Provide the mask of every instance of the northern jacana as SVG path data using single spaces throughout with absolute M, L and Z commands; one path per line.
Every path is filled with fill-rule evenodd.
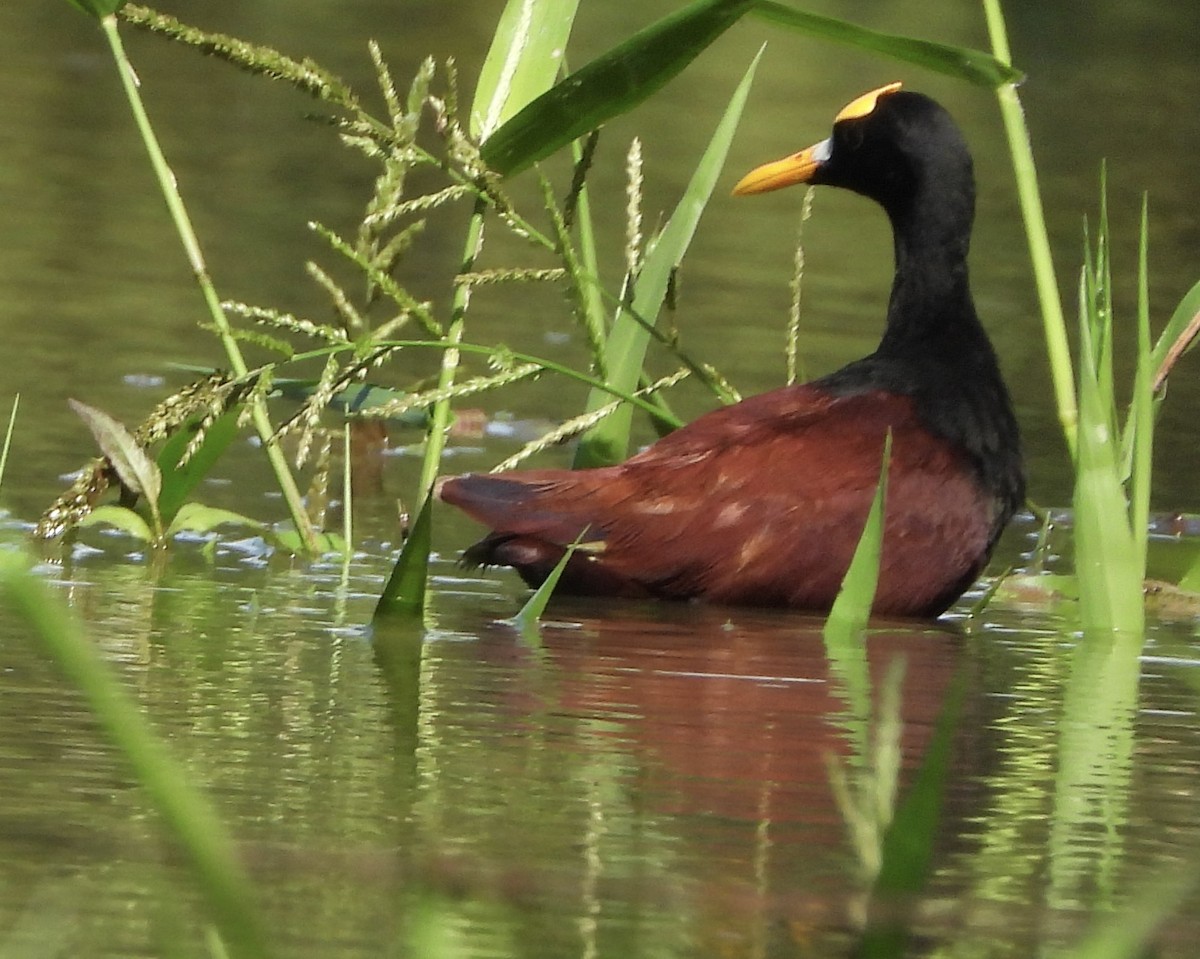
M 542 582 L 570 544 L 583 535 L 558 587 L 575 594 L 651 597 L 824 610 L 834 601 L 861 532 L 876 487 L 887 433 L 893 436 L 881 567 L 874 612 L 888 615 L 937 616 L 963 594 L 984 567 L 1002 530 L 1024 498 L 1024 480 L 1018 429 L 992 346 L 977 316 L 969 287 L 967 257 L 974 212 L 973 160 L 950 114 L 930 98 L 891 84 L 857 98 L 836 115 L 831 137 L 799 153 L 753 170 L 735 188 L 736 195 L 759 193 L 798 183 L 827 184 L 855 191 L 878 202 L 889 216 L 894 234 L 895 273 L 882 340 L 874 353 L 810 383 L 779 388 L 702 416 L 619 465 L 585 470 L 536 470 L 464 475 L 444 481 L 439 496 L 494 530 L 464 553 L 465 563 L 513 566 L 530 585 Z

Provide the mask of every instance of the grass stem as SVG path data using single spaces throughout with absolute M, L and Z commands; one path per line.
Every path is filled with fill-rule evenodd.
M 115 15 L 101 17 L 100 22 L 114 58 L 134 118 L 169 210 L 170 215 L 234 373 L 244 378 L 248 369 L 207 269 L 200 246 L 178 188 L 175 176 L 167 162 L 140 96 L 139 81 L 123 47 Z M 252 418 L 301 541 L 307 551 L 314 554 L 317 550 L 317 536 L 303 506 L 301 495 L 274 435 L 264 399 L 255 397 L 252 401 Z
M 1068 448 L 1073 458 L 1076 454 L 1078 422 L 1078 409 L 1064 314 L 1052 258 L 1029 133 L 1015 84 L 1007 82 L 996 89 L 1003 122 L 1009 146 L 1041 310 L 1058 413 Z M 994 56 L 1007 65 L 1012 63 L 1000 0 L 982 0 Z

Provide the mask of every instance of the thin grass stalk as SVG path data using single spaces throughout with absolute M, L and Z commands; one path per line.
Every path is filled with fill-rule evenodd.
M 451 399 L 445 396 L 435 403 L 431 412 L 429 432 L 419 482 L 419 501 L 424 502 L 430 495 L 439 473 L 440 462 L 452 416 Z M 466 315 L 471 295 L 470 284 L 459 284 L 455 286 L 451 317 L 444 339 L 448 346 L 443 353 L 437 388 L 441 391 L 448 391 L 453 385 L 460 359 L 458 345 L 462 340 Z M 459 274 L 473 271 L 483 243 L 485 202 L 478 199 L 469 224 L 463 259 Z
M 799 336 L 801 320 L 801 302 L 805 264 L 804 233 L 804 225 L 810 219 L 815 191 L 811 186 L 806 188 L 803 198 L 799 225 L 797 229 L 797 242 L 794 260 L 794 272 L 790 287 L 792 298 L 786 335 L 786 384 L 792 385 L 805 376 L 800 359 Z
M 590 342 L 596 343 L 595 360 L 600 378 L 604 380 L 607 376 L 607 367 L 603 350 L 605 323 L 605 311 L 599 282 L 582 282 L 576 281 L 585 328 Z M 573 219 L 578 231 L 578 257 L 584 278 L 599 278 L 598 254 L 593 221 L 591 213 L 590 193 L 585 179 L 580 185 L 575 196 L 575 211 Z M 577 167 L 583 162 L 585 145 L 576 139 L 573 143 L 573 155 Z M 587 144 L 594 150 L 594 138 Z
M 345 556 L 348 561 L 353 551 L 352 545 L 353 523 L 352 513 L 353 501 L 352 481 L 353 475 L 351 423 L 347 422 L 344 426 L 343 435 L 343 529 L 344 551 Z
M 997 88 L 996 92 L 1009 146 L 1041 310 L 1059 419 L 1072 457 L 1077 455 L 1079 415 L 1064 312 L 1055 274 L 1030 138 L 1015 84 L 1005 83 Z M 1005 65 L 1011 65 L 1010 49 L 1000 0 L 982 0 L 993 54 Z
M 491 357 L 502 353 L 514 362 L 535 364 L 542 367 L 547 371 L 559 374 L 606 393 L 652 416 L 669 417 L 662 409 L 639 395 L 642 391 L 631 393 L 621 391 L 588 374 L 545 358 L 497 347 L 463 341 L 387 340 L 376 343 L 381 349 L 428 348 L 469 353 Z M 296 354 L 295 360 L 300 361 L 323 357 L 332 351 L 342 351 L 353 348 L 349 345 L 330 348 L 324 348 Z M 455 397 L 454 389 L 444 391 L 437 389 L 437 394 Z M 671 425 L 675 429 L 682 425 L 680 421 L 672 419 Z M 685 367 L 695 376 L 695 371 L 685 363 Z M 370 410 L 364 410 L 362 415 L 370 415 Z
M 208 272 L 200 246 L 178 188 L 176 179 L 166 160 L 140 96 L 138 79 L 123 47 L 115 15 L 102 17 L 100 22 L 111 49 L 133 115 L 168 207 L 172 219 L 232 369 L 237 377 L 246 377 L 248 369 Z M 274 432 L 263 398 L 252 399 L 252 418 L 303 546 L 310 553 L 317 552 L 317 537 L 304 509 L 300 493 L 281 450 L 272 438 Z
M 6 431 L 2 450 L 0 450 L 0 486 L 2 486 L 12 439 L 15 429 L 15 425 L 19 407 L 20 394 L 19 393 L 14 396 L 13 404 L 8 424 Z

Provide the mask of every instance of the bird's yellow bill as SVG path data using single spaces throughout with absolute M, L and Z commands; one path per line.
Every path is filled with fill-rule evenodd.
M 764 164 L 747 173 L 733 188 L 733 194 L 740 196 L 768 192 L 797 184 L 809 182 L 814 173 L 828 157 L 830 141 L 824 141 L 785 158 Z

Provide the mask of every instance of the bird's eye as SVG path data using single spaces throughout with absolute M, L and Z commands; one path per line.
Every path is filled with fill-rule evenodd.
M 864 139 L 864 133 L 862 125 L 858 123 L 850 123 L 841 125 L 838 141 L 840 146 L 847 150 L 853 151 L 862 146 Z

